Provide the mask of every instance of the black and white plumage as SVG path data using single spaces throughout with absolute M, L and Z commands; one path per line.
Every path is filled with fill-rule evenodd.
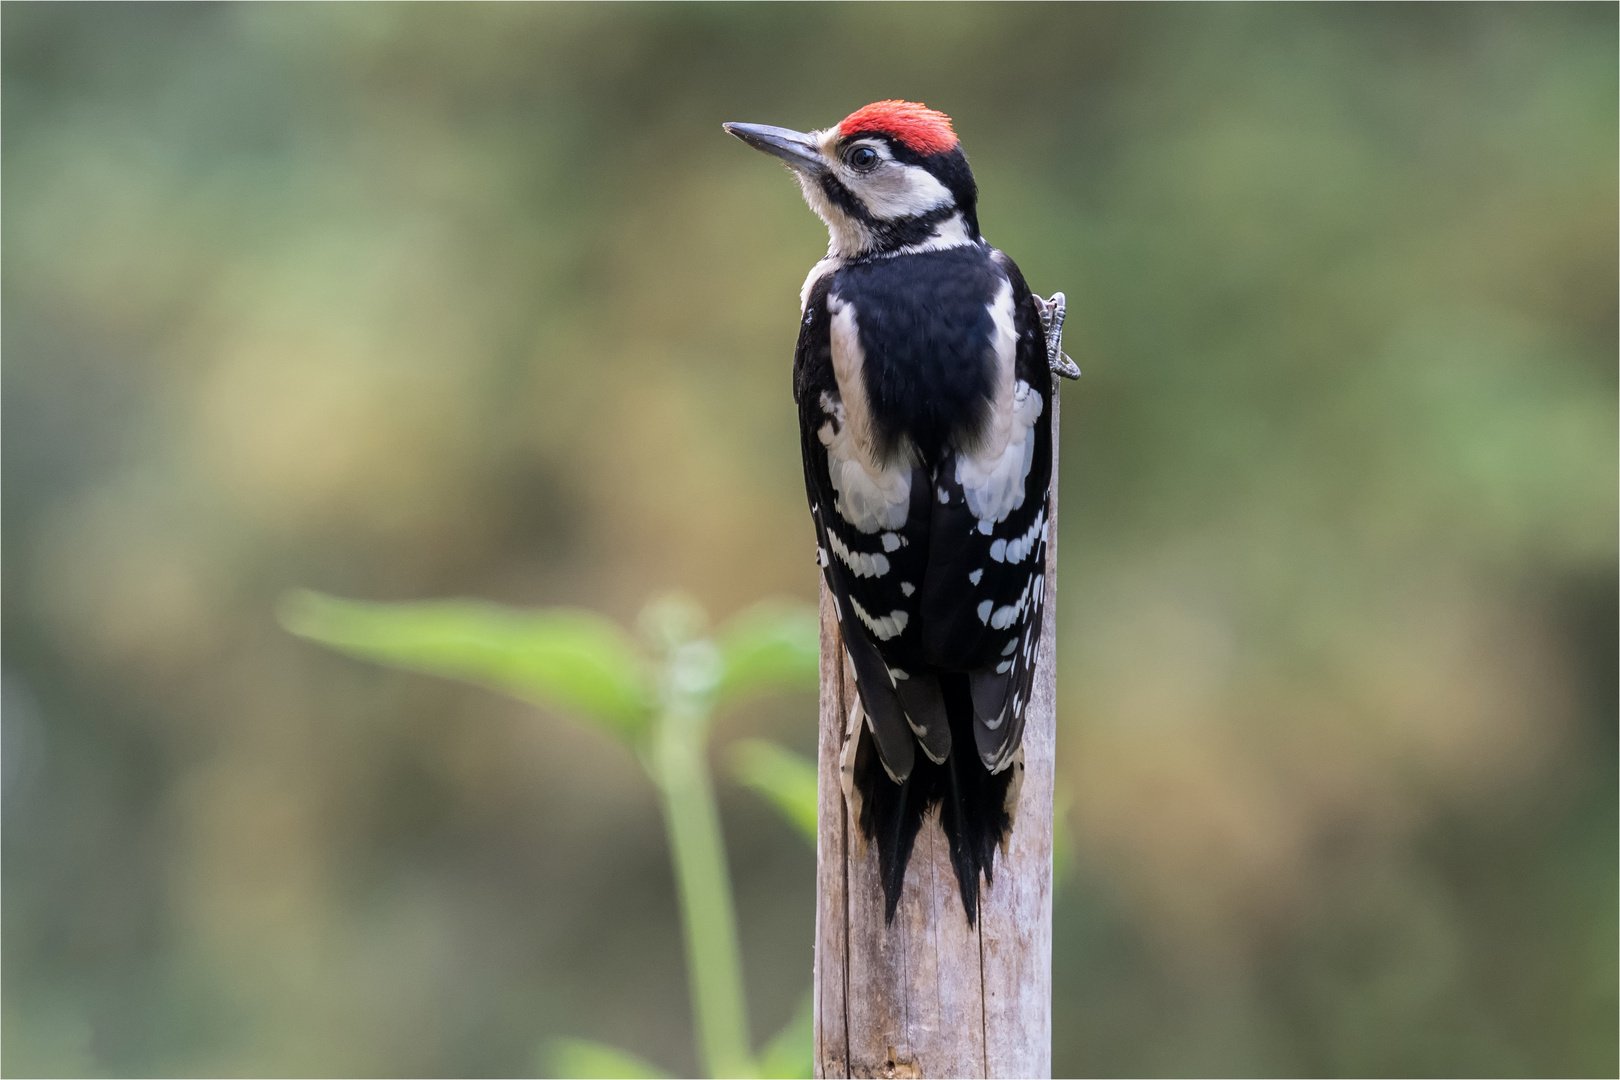
M 823 570 L 854 671 L 866 726 L 846 746 L 844 783 L 863 834 L 878 847 L 888 918 L 894 917 L 912 847 L 927 809 L 938 805 L 968 920 L 976 918 L 980 874 L 990 881 L 994 851 L 1010 830 L 1022 766 L 1021 741 L 1039 647 L 1053 447 L 1048 399 L 1053 388 L 1047 329 L 1062 316 L 1031 294 L 1015 264 L 978 235 L 975 182 L 947 117 L 910 102 L 881 102 L 858 111 L 833 128 L 809 134 L 735 123 L 726 130 L 791 165 L 811 206 L 829 226 L 830 248 L 805 281 L 794 375 L 806 486 Z

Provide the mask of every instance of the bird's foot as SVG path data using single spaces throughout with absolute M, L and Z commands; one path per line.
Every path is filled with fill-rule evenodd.
M 1072 359 L 1063 353 L 1061 345 L 1062 330 L 1066 308 L 1066 298 L 1062 292 L 1056 292 L 1050 299 L 1044 300 L 1038 296 L 1034 297 L 1040 316 L 1045 337 L 1050 370 L 1058 376 L 1069 379 L 1079 379 L 1081 371 Z

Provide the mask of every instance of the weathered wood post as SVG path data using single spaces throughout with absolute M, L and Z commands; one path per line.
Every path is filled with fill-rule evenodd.
M 1059 381 L 1054 375 L 1051 393 L 1053 456 L 1044 613 L 1034 691 L 1023 736 L 1026 770 L 1009 847 L 997 856 L 993 884 L 983 896 L 977 926 L 966 923 L 938 816 L 931 813 L 918 837 L 895 922 L 886 926 L 875 844 L 857 854 L 856 830 L 841 789 L 838 767 L 856 687 L 825 585 L 821 592 L 821 660 L 817 904 L 814 979 L 816 1077 L 1050 1077 L 1051 1019 L 1052 838 L 1055 729 L 1055 646 Z

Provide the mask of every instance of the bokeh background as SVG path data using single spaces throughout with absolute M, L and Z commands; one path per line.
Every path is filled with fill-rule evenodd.
M 8 1074 L 512 1075 L 544 1067 L 536 1049 L 554 1034 L 605 1039 L 683 1073 L 695 1067 L 674 899 L 654 794 L 624 750 L 555 716 L 470 688 L 370 668 L 290 638 L 273 621 L 276 596 L 293 585 L 377 600 L 454 596 L 594 607 L 626 622 L 659 589 L 685 588 L 719 618 L 764 595 L 815 596 L 789 379 L 798 286 L 826 240 L 782 169 L 720 133 L 727 119 L 816 128 L 882 96 L 917 98 L 952 113 L 980 179 L 985 234 L 1019 260 L 1034 288 L 1069 294 L 1068 346 L 1086 375 L 1064 389 L 1059 761 L 1070 855 L 1055 912 L 1054 1068 L 1058 1074 L 1614 1075 L 1616 1062 L 1617 8 L 1613 6 L 6 5 L 3 10 L 4 686 L 4 1068 Z M 755 795 L 722 783 L 756 1040 L 777 1030 L 810 982 L 813 854 Z M 716 746 L 755 733 L 810 751 L 815 702 L 789 697 L 723 721 Z

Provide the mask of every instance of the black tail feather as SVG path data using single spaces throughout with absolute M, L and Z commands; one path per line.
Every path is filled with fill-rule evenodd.
M 992 880 L 994 852 L 1012 825 L 1005 803 L 1014 770 L 1010 768 L 997 775 L 989 774 L 974 751 L 973 708 L 966 674 L 943 674 L 939 677 L 951 729 L 953 749 L 941 765 L 919 753 L 907 781 L 897 785 L 885 772 L 863 726 L 860 730 L 853 779 L 862 796 L 859 826 L 868 840 L 877 844 L 887 921 L 893 922 L 903 889 L 906 868 L 927 811 L 938 807 L 968 924 L 976 922 L 981 871 L 987 884 Z

